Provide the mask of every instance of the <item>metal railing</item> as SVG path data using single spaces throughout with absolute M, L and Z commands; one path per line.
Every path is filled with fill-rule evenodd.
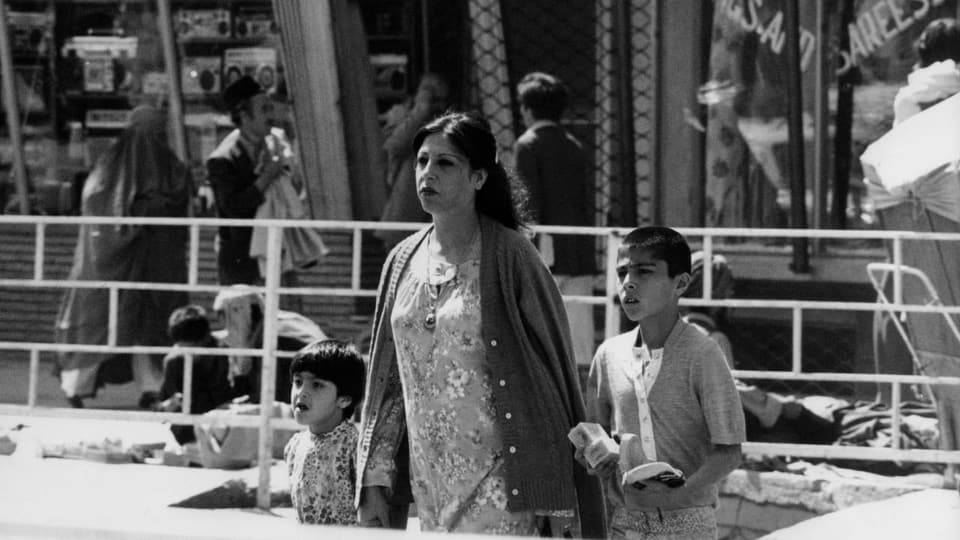
M 210 421 L 199 414 L 41 407 L 36 404 L 40 353 L 64 351 L 166 354 L 173 347 L 116 346 L 117 301 L 120 289 L 141 289 L 215 293 L 226 286 L 198 283 L 199 240 L 201 227 L 251 226 L 250 220 L 151 218 L 0 216 L 0 227 L 13 225 L 32 226 L 35 231 L 33 275 L 29 278 L 0 278 L 0 288 L 105 288 L 109 290 L 110 325 L 107 345 L 79 345 L 42 342 L 0 342 L 0 350 L 29 351 L 29 384 L 27 405 L 0 404 L 0 415 L 169 422 L 193 425 Z M 716 299 L 712 297 L 712 265 L 704 265 L 702 298 L 681 300 L 684 305 L 772 309 L 789 309 L 792 315 L 792 363 L 790 371 L 734 370 L 733 376 L 744 379 L 803 380 L 887 384 L 892 385 L 893 447 L 883 448 L 771 443 L 745 443 L 744 453 L 832 459 L 831 458 L 960 464 L 960 451 L 900 448 L 900 408 L 902 384 L 960 385 L 960 377 L 869 373 L 804 372 L 801 361 L 804 312 L 814 310 L 865 311 L 892 309 L 896 311 L 960 315 L 960 306 L 903 304 L 903 242 L 908 241 L 960 241 L 960 234 L 895 231 L 870 231 L 677 228 L 705 252 L 705 260 L 711 260 L 721 238 L 880 239 L 891 243 L 894 298 L 892 303 L 752 299 Z M 375 230 L 416 230 L 424 225 L 409 223 L 261 220 L 254 224 L 267 229 L 267 271 L 264 285 L 251 287 L 265 295 L 263 345 L 261 349 L 181 348 L 177 350 L 194 355 L 257 355 L 262 356 L 261 403 L 273 402 L 277 357 L 291 354 L 276 351 L 276 319 L 280 295 L 305 295 L 373 297 L 377 291 L 360 287 L 363 232 Z M 187 284 L 47 279 L 43 268 L 47 226 L 56 224 L 181 226 L 189 229 Z M 281 236 L 283 227 L 305 227 L 352 232 L 351 278 L 349 287 L 280 287 Z M 619 308 L 615 301 L 617 288 L 616 259 L 620 239 L 629 229 L 550 226 L 537 226 L 532 230 L 542 233 L 604 237 L 606 244 L 604 296 L 565 296 L 565 302 L 601 305 L 605 308 L 605 336 L 610 337 L 619 332 Z M 269 479 L 274 429 L 299 429 L 291 419 L 271 418 L 270 407 L 262 407 L 260 416 L 235 416 L 224 421 L 231 426 L 258 427 L 260 433 L 258 507 L 270 507 Z M 189 410 L 192 384 L 192 361 L 186 361 L 184 371 L 184 410 Z

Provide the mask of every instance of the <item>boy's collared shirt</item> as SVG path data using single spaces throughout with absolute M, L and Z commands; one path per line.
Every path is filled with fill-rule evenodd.
M 688 475 L 695 474 L 715 445 L 735 445 L 745 441 L 744 419 L 737 391 L 723 355 L 716 343 L 683 321 L 677 321 L 665 342 L 659 369 L 650 387 L 635 384 L 636 378 L 629 375 L 639 369 L 629 367 L 637 364 L 633 349 L 636 342 L 638 329 L 610 338 L 599 347 L 591 367 L 586 394 L 588 421 L 599 423 L 613 436 L 627 433 L 640 434 L 644 432 L 640 402 L 637 394 L 638 385 L 647 391 L 644 399 L 655 436 L 654 443 L 657 460 L 668 462 Z M 715 505 L 717 501 L 717 486 L 708 486 L 689 496 L 694 505 Z M 623 493 L 617 481 L 608 483 L 612 502 L 623 504 L 629 509 L 645 509 L 630 501 L 630 493 Z

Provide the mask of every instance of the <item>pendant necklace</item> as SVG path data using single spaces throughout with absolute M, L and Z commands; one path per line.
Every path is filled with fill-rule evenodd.
M 455 279 L 459 270 L 457 264 L 443 263 L 448 265 L 442 270 L 435 271 L 431 248 L 431 244 L 433 233 L 431 232 L 427 239 L 427 246 L 426 283 L 428 292 L 430 299 L 430 305 L 428 313 L 424 316 L 423 325 L 424 329 L 431 331 L 435 329 L 437 322 L 437 312 L 439 297 L 443 284 Z M 478 227 L 469 244 L 471 253 L 475 243 L 479 236 L 480 231 Z M 434 285 L 431 277 L 434 272 L 438 275 L 438 283 Z
M 423 325 L 426 330 L 431 331 L 436 327 L 437 319 L 436 315 L 439 293 L 441 285 L 434 285 L 431 281 L 431 274 L 433 271 L 433 263 L 431 251 L 431 246 L 432 232 L 427 239 L 426 285 L 430 299 L 430 305 L 429 310 L 424 318 Z

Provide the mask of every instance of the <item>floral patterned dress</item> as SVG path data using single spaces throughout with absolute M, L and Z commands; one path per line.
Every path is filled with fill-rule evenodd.
M 284 457 L 288 470 L 292 504 L 301 523 L 343 525 L 357 525 L 356 512 L 353 501 L 356 471 L 355 462 L 358 434 L 356 426 L 349 420 L 344 420 L 329 432 L 319 435 L 306 431 L 297 432 L 285 446 Z
M 480 248 L 478 238 L 467 261 L 460 264 L 449 264 L 432 259 L 428 254 L 428 243 L 424 242 L 413 257 L 399 283 L 391 320 L 396 349 L 410 449 L 411 483 L 422 530 L 531 535 L 536 532 L 536 517 L 533 511 L 508 512 L 503 466 L 501 435 L 495 429 L 495 411 L 489 377 L 484 364 L 485 353 L 481 333 L 479 262 Z

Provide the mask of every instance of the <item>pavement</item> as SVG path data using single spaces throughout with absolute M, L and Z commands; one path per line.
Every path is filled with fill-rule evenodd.
M 808 540 L 832 538 L 842 538 L 846 540 L 960 540 L 960 494 L 957 490 L 928 489 L 885 500 L 862 504 L 805 521 L 764 536 L 762 540 Z

